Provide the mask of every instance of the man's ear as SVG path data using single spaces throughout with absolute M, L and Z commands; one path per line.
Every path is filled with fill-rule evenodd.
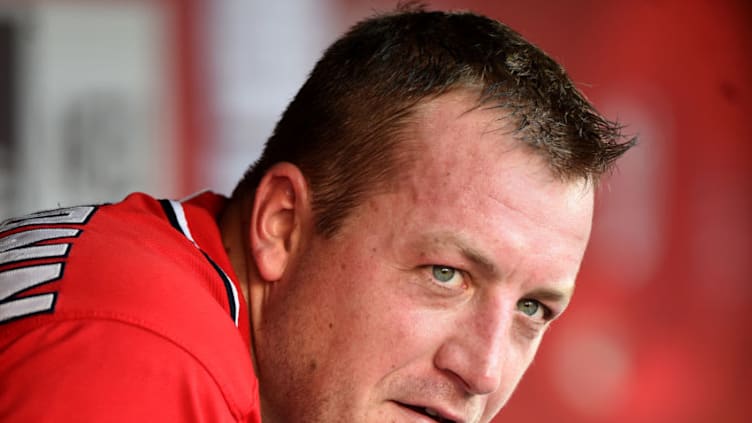
M 274 165 L 265 173 L 256 190 L 249 229 L 251 251 L 259 274 L 264 281 L 276 281 L 281 278 L 311 216 L 310 198 L 308 185 L 300 169 L 291 163 L 282 162 Z

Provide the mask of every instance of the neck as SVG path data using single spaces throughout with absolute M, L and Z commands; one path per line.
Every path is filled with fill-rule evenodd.
M 224 247 L 237 277 L 244 298 L 248 307 L 250 326 L 250 349 L 254 367 L 256 367 L 255 348 L 255 329 L 261 317 L 263 292 L 253 292 L 259 290 L 259 284 L 252 281 L 259 280 L 253 260 L 250 239 L 250 221 L 251 213 L 249 205 L 250 201 L 240 202 L 231 200 L 219 220 L 219 224 Z
M 219 220 L 219 224 L 223 243 L 226 252 L 229 258 L 234 271 L 238 278 L 243 297 L 250 308 L 249 281 L 249 265 L 248 261 L 250 258 L 247 253 L 250 249 L 248 233 L 248 218 L 244 218 L 243 207 L 236 201 L 231 200 L 223 212 Z

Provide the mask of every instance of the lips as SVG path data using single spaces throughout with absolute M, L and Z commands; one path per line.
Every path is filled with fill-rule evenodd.
M 430 407 L 421 406 L 408 404 L 399 402 L 395 402 L 400 406 L 407 409 L 411 410 L 416 413 L 426 416 L 428 418 L 441 423 L 457 423 L 456 421 L 444 415 L 440 412 L 434 408 Z

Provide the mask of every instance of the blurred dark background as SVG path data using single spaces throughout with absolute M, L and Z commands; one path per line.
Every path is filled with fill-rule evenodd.
M 580 88 L 606 115 L 623 123 L 628 133 L 640 135 L 640 143 L 600 186 L 592 243 L 581 272 L 578 291 L 568 314 L 553 326 L 527 376 L 497 421 L 705 423 L 752 421 L 752 318 L 747 308 L 752 301 L 752 150 L 749 126 L 752 109 L 752 3 L 745 0 L 564 0 L 490 1 L 427 1 L 431 8 L 469 9 L 494 17 L 518 30 L 564 65 Z M 0 0 L 0 218 L 59 205 L 118 200 L 131 191 L 145 191 L 158 196 L 179 197 L 206 187 L 228 194 L 248 164 L 254 161 L 276 120 L 324 48 L 352 23 L 376 11 L 391 10 L 394 1 L 112 0 L 62 0 L 52 1 Z

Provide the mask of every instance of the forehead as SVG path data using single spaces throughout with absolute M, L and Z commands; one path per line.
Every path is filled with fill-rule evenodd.
M 422 103 L 417 106 L 411 123 L 406 129 L 407 147 L 414 155 L 413 159 L 417 161 L 427 158 L 438 164 L 462 160 L 472 160 L 475 164 L 494 163 L 501 159 L 502 155 L 510 153 L 524 154 L 529 162 L 537 167 L 545 163 L 544 158 L 529 146 L 516 138 L 516 124 L 512 117 L 502 109 L 478 104 L 478 96 L 475 91 L 457 90 Z
M 550 170 L 544 151 L 540 152 L 519 138 L 516 128 L 516 122 L 502 108 L 479 105 L 476 91 L 457 90 L 423 103 L 417 107 L 412 123 L 406 131 L 407 144 L 411 161 L 401 170 L 412 177 L 427 176 L 437 183 L 441 182 L 448 187 L 451 182 L 460 182 L 466 192 L 479 189 L 488 194 L 494 194 L 503 197 L 506 189 L 493 191 L 486 178 L 506 181 L 505 186 L 514 191 L 514 183 L 524 179 L 529 183 L 535 182 L 536 187 L 550 193 L 575 190 L 587 193 L 590 183 L 584 180 L 563 181 Z M 481 182 L 477 184 L 469 183 L 475 181 Z
M 562 181 L 549 169 L 545 159 L 531 147 L 515 138 L 511 121 L 506 119 L 502 110 L 477 107 L 477 96 L 471 92 L 453 92 L 424 103 L 416 111 L 414 120 L 406 134 L 412 160 L 402 171 L 396 182 L 396 191 L 402 192 L 424 220 L 459 227 L 473 237 L 479 233 L 491 234 L 502 225 L 506 236 L 512 243 L 531 244 L 565 238 L 583 248 L 589 235 L 592 212 L 592 189 L 586 181 Z

